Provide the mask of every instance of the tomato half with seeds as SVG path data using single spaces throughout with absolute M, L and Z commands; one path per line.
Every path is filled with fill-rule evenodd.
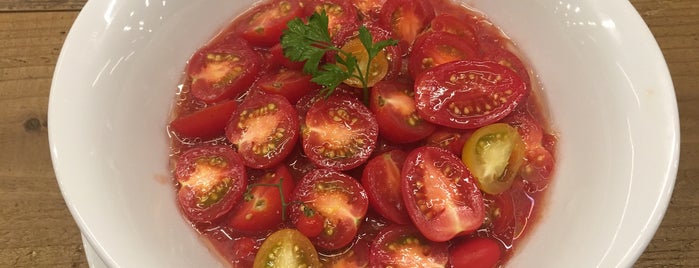
M 371 247 L 370 260 L 371 267 L 387 267 L 402 268 L 425 267 L 446 267 L 448 260 L 448 244 L 443 242 L 433 242 L 424 237 L 420 232 L 409 226 L 405 225 L 393 225 L 385 228 L 378 234 Z
M 525 98 L 528 93 L 526 86 L 519 76 L 510 69 L 494 62 L 466 61 L 454 61 L 437 66 L 428 70 L 418 77 L 415 83 L 415 97 L 418 114 L 423 118 L 431 122 L 445 126 L 461 129 L 469 129 L 478 128 L 498 121 L 506 116 L 518 106 Z
M 517 130 L 505 123 L 496 123 L 480 128 L 474 132 L 463 147 L 462 158 L 463 161 L 477 180 L 479 188 L 483 191 L 490 194 L 497 194 L 509 189 L 515 178 L 519 173 L 519 169 L 524 161 L 524 144 Z
M 407 54 L 409 50 L 416 38 L 428 25 L 430 21 L 434 18 L 435 13 L 433 8 L 429 1 L 417 0 L 387 0 L 381 8 L 380 21 L 394 33 L 394 37 L 400 40 L 402 48 L 404 48 L 403 53 Z
M 299 121 L 296 112 L 287 99 L 282 96 L 274 94 L 255 94 L 249 96 L 241 103 L 232 117 L 226 129 L 226 138 L 236 146 L 246 166 L 259 169 L 272 167 L 280 163 L 284 158 L 290 154 L 298 138 Z
M 261 246 L 255 258 L 253 268 L 282 267 L 320 267 L 320 263 L 317 252 L 309 240 L 302 234 L 298 231 L 293 229 L 281 229 L 271 234 Z
M 284 96 L 291 104 L 295 104 L 299 99 L 310 92 L 317 90 L 319 86 L 311 81 L 312 77 L 299 70 L 280 69 L 278 72 L 271 73 L 263 76 L 256 82 L 256 87 L 267 93 L 278 94 Z
M 551 152 L 544 147 L 544 132 L 539 121 L 534 118 L 527 110 L 525 106 L 514 112 L 503 120 L 505 122 L 515 127 L 521 136 L 525 146 L 525 160 L 520 170 L 520 175 L 526 182 L 530 188 L 534 191 L 542 190 L 547 186 L 555 165 L 555 161 Z
M 287 26 L 287 22 L 296 17 L 300 17 L 303 13 L 303 8 L 299 1 L 293 0 L 281 0 L 258 6 L 241 18 L 239 27 L 240 35 L 249 42 L 257 46 L 271 46 L 279 42 L 281 36 L 283 31 Z
M 361 183 L 367 192 L 371 206 L 380 214 L 385 218 L 399 224 L 410 224 L 410 219 L 408 216 L 403 202 L 401 190 L 401 170 L 407 154 L 399 150 L 392 150 L 392 151 L 379 155 L 370 160 L 364 168 Z
M 374 150 L 378 136 L 378 125 L 373 115 L 359 100 L 345 95 L 333 95 L 322 101 L 315 102 L 310 108 L 305 117 L 305 123 L 302 127 L 302 143 L 305 154 L 318 166 L 330 168 L 337 170 L 348 170 L 356 167 L 367 161 Z
M 425 145 L 429 146 L 438 147 L 449 151 L 458 156 L 460 156 L 463 150 L 464 145 L 473 132 L 472 130 L 466 130 L 456 129 L 444 127 L 438 127 L 432 134 L 425 139 Z
M 368 198 L 366 192 L 358 182 L 353 178 L 339 172 L 327 169 L 320 169 L 311 172 L 301 179 L 294 190 L 291 211 L 291 222 L 298 227 L 299 222 L 319 215 L 322 219 L 322 231 L 316 235 L 306 234 L 317 247 L 326 250 L 336 250 L 344 247 L 353 241 L 357 234 L 359 226 L 368 211 Z
M 273 170 L 262 171 L 261 174 L 251 174 L 251 180 L 243 199 L 229 217 L 229 226 L 237 230 L 245 232 L 259 232 L 272 229 L 281 225 L 286 214 L 285 207 L 282 202 L 287 203 L 291 202 L 291 196 L 294 186 L 294 180 L 286 166 L 282 165 Z M 282 194 L 284 198 L 282 201 Z
M 475 237 L 457 243 L 451 247 L 449 255 L 450 263 L 452 267 L 487 268 L 492 268 L 497 266 L 503 253 L 499 243 L 495 239 Z
M 176 135 L 183 137 L 197 138 L 201 138 L 205 139 L 218 137 L 224 134 L 225 128 L 229 120 L 237 106 L 237 102 L 234 100 L 229 100 L 186 115 L 181 116 L 173 120 L 170 124 L 170 129 L 176 133 Z
M 228 99 L 233 98 L 245 91 L 254 81 L 261 68 L 261 57 L 255 52 L 243 41 L 232 39 L 227 39 L 216 44 L 204 48 L 196 52 L 189 61 L 186 72 L 191 81 L 191 94 L 196 98 L 208 103 L 213 103 Z
M 424 146 L 413 150 L 407 157 L 402 169 L 402 195 L 408 214 L 417 228 L 424 236 L 433 241 L 446 241 L 458 236 L 469 234 L 477 229 L 482 223 L 485 215 L 484 202 L 473 177 L 460 159 L 448 151 L 440 148 Z
M 428 136 L 436 129 L 435 125 L 423 119 L 417 113 L 412 82 L 398 80 L 378 82 L 371 90 L 370 103 L 370 109 L 376 116 L 379 127 L 380 136 L 392 142 L 399 143 L 406 143 L 415 142 Z
M 351 1 L 354 5 L 360 12 L 366 16 L 369 16 L 377 14 L 380 10 L 380 9 L 386 0 L 351 0 Z
M 314 13 L 320 13 L 324 11 L 328 17 L 328 32 L 334 43 L 340 43 L 350 35 L 354 31 L 358 30 L 357 19 L 358 17 L 356 8 L 347 0 L 322 0 L 318 1 L 311 1 L 312 3 L 306 5 L 306 14 L 310 15 Z
M 370 267 L 369 264 L 370 249 L 371 241 L 367 239 L 358 238 L 357 242 L 353 244 L 350 248 L 338 255 L 333 255 L 323 262 L 323 268 L 365 268 Z
M 477 43 L 473 27 L 473 20 L 466 18 L 463 16 L 459 16 L 452 14 L 444 13 L 437 16 L 432 20 L 430 24 L 430 28 L 432 31 L 449 33 L 459 37 L 462 42 L 470 43 L 469 44 L 474 47 L 477 47 Z
M 246 170 L 236 152 L 228 146 L 202 146 L 186 150 L 178 159 L 175 169 L 175 176 L 179 185 L 178 196 L 178 202 L 185 215 L 194 223 L 205 222 L 210 222 L 219 218 L 230 211 L 241 199 L 247 185 L 247 179 Z
M 412 53 L 409 57 L 408 68 L 411 77 L 416 78 L 426 70 L 443 64 L 449 62 L 460 60 L 473 60 L 479 58 L 478 52 L 472 44 L 453 34 L 445 32 L 429 32 L 420 36 L 415 42 Z
M 367 63 L 369 63 L 369 55 L 359 38 L 352 38 L 342 46 L 341 50 L 350 54 L 356 58 L 359 69 L 362 73 L 368 73 L 369 74 L 366 81 L 367 87 L 371 87 L 375 84 L 383 79 L 387 75 L 389 68 L 389 62 L 386 54 L 384 51 L 380 51 L 372 60 L 369 65 L 367 71 Z M 355 77 L 351 77 L 342 82 L 348 85 L 357 88 L 364 88 L 364 85 L 361 80 Z M 353 75 L 360 75 L 357 70 L 353 70 Z M 340 65 L 340 68 L 347 69 L 344 65 Z M 343 55 L 339 56 L 344 59 Z

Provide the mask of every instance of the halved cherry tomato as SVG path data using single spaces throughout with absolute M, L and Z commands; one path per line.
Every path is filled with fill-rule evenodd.
M 326 250 L 335 250 L 346 246 L 353 241 L 357 233 L 359 226 L 368 211 L 368 198 L 366 192 L 355 179 L 339 172 L 327 169 L 321 169 L 310 172 L 299 182 L 294 190 L 291 211 L 291 221 L 297 226 L 300 221 L 320 215 L 322 219 L 322 231 L 315 236 L 306 234 L 317 247 Z
M 279 94 L 285 97 L 291 104 L 295 104 L 299 99 L 310 92 L 317 90 L 319 86 L 311 81 L 312 76 L 305 74 L 299 70 L 293 70 L 281 69 L 277 72 L 268 74 L 263 76 L 257 81 L 256 86 L 263 91 L 267 93 Z
M 369 70 L 367 72 L 367 64 L 369 61 L 369 55 L 359 38 L 352 38 L 342 46 L 341 50 L 354 56 L 357 60 L 357 64 L 361 72 L 369 74 L 366 82 L 368 87 L 372 87 L 372 86 L 383 79 L 386 75 L 388 73 L 389 63 L 387 56 L 384 51 L 380 51 L 372 60 L 369 67 L 368 65 Z M 364 86 L 361 81 L 357 77 L 352 77 L 345 80 L 344 83 L 355 88 L 363 88 Z M 359 75 L 358 71 L 354 70 L 352 75 Z M 340 68 L 346 69 L 344 65 L 340 65 Z M 344 59 L 343 54 L 339 57 Z
M 523 140 L 525 147 L 525 161 L 523 165 L 520 169 L 520 174 L 532 191 L 538 191 L 543 189 L 547 186 L 555 165 L 553 155 L 543 146 L 543 130 L 540 122 L 535 119 L 526 109 L 526 107 L 522 107 L 514 112 L 503 120 L 517 129 Z
M 296 70 L 301 70 L 303 67 L 305 62 L 298 62 L 292 61 L 284 56 L 282 47 L 280 43 L 278 43 L 271 47 L 269 51 L 270 55 L 271 55 L 270 59 L 273 63 L 271 64 L 280 64 L 285 67 L 289 69 Z
M 202 146 L 187 150 L 180 156 L 176 164 L 175 176 L 180 186 L 178 193 L 178 202 L 185 215 L 194 223 L 207 222 L 217 219 L 230 211 L 241 199 L 247 184 L 247 178 L 245 169 L 237 153 L 227 146 Z
M 351 0 L 351 1 L 358 10 L 365 16 L 370 17 L 370 18 L 376 14 L 380 11 L 380 9 L 386 0 Z
M 486 214 L 483 225 L 480 227 L 486 230 L 489 236 L 501 242 L 506 248 L 510 248 L 512 245 L 514 240 L 516 227 L 514 209 L 513 199 L 511 195 L 511 191 L 506 191 L 497 195 L 491 195 L 485 194 L 484 199 L 486 210 Z
M 509 125 L 504 123 L 496 123 L 480 128 L 474 132 L 463 147 L 462 158 L 463 161 L 477 180 L 479 188 L 483 191 L 490 194 L 497 194 L 509 189 L 515 178 L 519 173 L 519 169 L 524 161 L 524 144 L 517 130 Z
M 234 100 L 229 100 L 203 109 L 187 115 L 181 116 L 173 120 L 169 125 L 171 130 L 175 132 L 176 135 L 185 137 L 196 138 L 196 137 L 206 139 L 217 137 L 225 133 L 225 127 L 237 106 L 237 102 Z
M 198 99 L 208 103 L 213 103 L 235 97 L 246 90 L 254 81 L 261 68 L 261 57 L 255 52 L 243 41 L 232 39 L 227 39 L 219 43 L 205 47 L 196 52 L 190 59 L 186 71 L 191 80 L 191 94 Z
M 428 70 L 418 77 L 415 83 L 416 94 L 415 98 L 418 111 L 422 118 L 437 124 L 460 129 L 469 129 L 476 128 L 496 122 L 506 116 L 520 104 L 528 93 L 527 89 L 523 81 L 510 69 L 493 62 L 463 61 L 454 61 L 437 66 Z
M 290 174 L 285 165 L 281 165 L 273 170 L 264 171 L 260 174 L 251 175 L 251 180 L 243 199 L 229 217 L 229 226 L 237 230 L 245 232 L 259 232 L 272 229 L 282 224 L 283 213 L 286 215 L 285 207 L 282 202 L 282 194 L 284 198 L 283 202 L 288 204 L 291 200 L 291 196 L 294 186 L 294 179 Z
M 416 38 L 428 25 L 435 15 L 433 8 L 429 1 L 419 0 L 387 0 L 384 4 L 381 9 L 380 21 L 385 25 L 393 32 L 395 37 L 401 41 L 402 51 L 405 55 L 409 52 L 408 48 L 412 45 Z
M 282 229 L 271 234 L 265 241 L 260 248 L 255 258 L 253 268 L 282 267 L 320 267 L 320 263 L 317 252 L 307 237 L 306 237 L 298 231 L 293 229 Z
M 280 95 L 272 94 L 257 94 L 247 96 L 245 100 L 241 103 L 232 117 L 226 129 L 226 138 L 236 146 L 246 166 L 254 168 L 268 168 L 279 164 L 284 158 L 290 154 L 297 140 L 299 127 L 298 116 L 288 100 Z
M 443 64 L 449 62 L 460 60 L 474 60 L 479 58 L 476 48 L 469 42 L 456 35 L 445 32 L 429 32 L 418 37 L 414 44 L 413 51 L 409 57 L 408 67 L 411 77 L 416 78 L 426 70 Z
M 370 106 L 371 111 L 375 114 L 379 127 L 379 132 L 382 137 L 390 141 L 398 143 L 406 143 L 415 142 L 428 136 L 436 129 L 435 125 L 423 119 L 417 114 L 412 83 L 400 80 L 392 80 L 390 81 L 382 81 L 378 83 L 371 89 Z
M 453 153 L 458 156 L 460 156 L 463 150 L 464 145 L 473 132 L 473 130 L 466 130 L 456 129 L 444 127 L 438 127 L 431 135 L 427 137 L 425 141 L 425 145 L 430 146 L 442 148 L 447 150 Z
M 326 260 L 322 262 L 323 268 L 365 268 L 369 267 L 369 261 L 371 241 L 372 240 L 359 238 L 350 248 L 338 255 L 331 256 Z
M 302 142 L 305 154 L 318 166 L 342 170 L 348 170 L 356 167 L 367 161 L 374 149 L 378 135 L 378 125 L 370 111 L 359 100 L 343 95 L 332 95 L 325 100 L 314 103 L 306 115 L 305 122 L 302 131 Z
M 437 15 L 430 23 L 430 28 L 432 31 L 449 33 L 459 37 L 462 42 L 468 43 L 473 47 L 477 47 L 477 44 L 475 36 L 474 29 L 472 28 L 471 21 L 466 19 L 461 16 L 457 16 L 452 14 L 445 13 Z
M 443 242 L 434 242 L 427 239 L 416 230 L 409 226 L 393 225 L 382 230 L 374 241 L 371 247 L 370 260 L 371 267 L 387 267 L 402 268 L 425 267 L 446 267 L 448 260 L 448 244 Z
M 320 13 L 324 10 L 328 18 L 328 31 L 334 43 L 338 44 L 344 41 L 350 34 L 358 29 L 357 20 L 357 9 L 347 0 L 320 0 L 318 1 L 310 1 L 311 3 L 306 5 L 306 14 L 309 15 L 315 13 Z
M 457 236 L 469 234 L 477 229 L 483 221 L 485 213 L 483 199 L 473 177 L 460 159 L 448 151 L 437 147 L 419 147 L 411 152 L 407 157 L 402 169 L 402 195 L 409 215 L 415 225 L 425 237 L 433 241 L 447 241 Z
M 394 150 L 375 157 L 368 162 L 363 171 L 361 182 L 367 192 L 371 206 L 380 214 L 387 219 L 399 224 L 409 224 L 410 220 L 404 205 L 401 192 L 401 170 L 407 154 L 399 150 Z
M 259 46 L 271 46 L 279 42 L 281 36 L 283 31 L 287 26 L 287 22 L 296 17 L 300 17 L 303 13 L 303 7 L 299 1 L 295 0 L 283 0 L 281 1 L 275 1 L 262 5 L 256 7 L 252 10 L 246 13 L 243 17 L 239 19 L 241 36 L 252 44 Z
M 493 268 L 497 266 L 503 253 L 499 243 L 492 239 L 475 237 L 460 242 L 452 246 L 450 250 L 450 256 L 449 260 L 452 267 L 457 268 L 461 267 L 478 268 Z
M 500 48 L 498 49 L 494 49 L 483 54 L 483 60 L 487 60 L 496 62 L 501 65 L 507 67 L 517 73 L 527 86 L 528 89 L 531 88 L 530 84 L 531 84 L 528 70 L 519 58 L 514 54 L 510 51 L 504 48 Z

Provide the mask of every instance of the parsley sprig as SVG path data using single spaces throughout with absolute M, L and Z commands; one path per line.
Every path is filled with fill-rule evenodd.
M 369 94 L 368 84 L 371 62 L 385 47 L 396 45 L 399 41 L 391 39 L 374 42 L 371 34 L 365 26 L 360 27 L 358 37 L 368 54 L 368 59 L 365 68 L 360 68 L 358 60 L 353 54 L 342 50 L 333 44 L 328 29 L 328 15 L 323 11 L 311 15 L 305 24 L 300 18 L 295 18 L 287 23 L 288 28 L 284 32 L 281 38 L 281 43 L 285 56 L 291 60 L 299 62 L 305 61 L 302 71 L 313 76 L 311 81 L 323 86 L 323 91 L 326 96 L 332 94 L 339 84 L 348 79 L 355 78 L 362 83 L 365 102 L 367 102 Z M 321 65 L 323 58 L 327 52 L 336 52 L 335 57 L 336 64 L 328 63 Z

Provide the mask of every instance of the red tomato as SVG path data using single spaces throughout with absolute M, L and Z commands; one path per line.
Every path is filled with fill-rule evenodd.
M 412 151 L 407 157 L 402 169 L 402 194 L 408 213 L 412 221 L 424 236 L 433 241 L 447 241 L 457 236 L 469 234 L 477 229 L 483 223 L 485 212 L 482 196 L 473 177 L 460 159 L 448 151 L 437 147 L 421 147 Z
M 361 182 L 367 192 L 371 206 L 380 214 L 385 218 L 399 224 L 410 224 L 410 219 L 407 215 L 401 192 L 401 170 L 407 154 L 399 150 L 394 150 L 375 157 L 369 161 L 363 171 Z
M 311 4 L 306 5 L 306 14 L 310 15 L 314 13 L 320 13 L 324 10 L 328 18 L 328 31 L 334 43 L 338 44 L 343 42 L 350 34 L 358 29 L 357 18 L 357 9 L 347 0 L 318 0 L 316 1 L 311 1 Z
M 248 237 L 241 237 L 239 238 L 234 238 L 230 249 L 232 257 L 229 261 L 231 261 L 234 267 L 250 267 L 252 266 L 257 252 L 261 243 L 252 238 Z
M 371 247 L 370 260 L 371 267 L 387 267 L 402 268 L 425 267 L 446 267 L 448 260 L 448 244 L 441 242 L 434 242 L 427 239 L 416 230 L 409 226 L 393 225 L 382 230 L 374 241 Z
M 460 60 L 473 60 L 479 58 L 476 48 L 469 42 L 465 42 L 462 37 L 445 32 L 430 32 L 422 35 L 416 40 L 413 47 L 413 51 L 409 57 L 408 67 L 411 77 L 416 78 L 426 70 L 443 64 L 449 62 Z
M 290 154 L 297 140 L 299 126 L 298 115 L 287 99 L 279 95 L 273 94 L 250 95 L 241 103 L 232 117 L 226 129 L 226 138 L 236 146 L 246 166 L 254 168 L 267 168 L 277 165 Z
M 193 148 L 186 151 L 179 157 L 175 169 L 175 176 L 180 186 L 178 193 L 178 202 L 185 215 L 194 223 L 209 222 L 218 218 L 229 212 L 241 199 L 247 185 L 247 179 L 246 172 L 241 160 L 235 152 L 229 146 L 204 146 Z
M 525 161 L 520 170 L 520 175 L 527 183 L 532 190 L 542 190 L 547 186 L 555 165 L 555 161 L 552 154 L 544 147 L 543 132 L 540 122 L 533 117 L 526 109 L 526 107 L 522 107 L 514 112 L 503 120 L 505 122 L 516 128 L 521 136 L 525 146 Z
M 498 242 L 492 239 L 486 238 L 479 238 L 477 237 L 462 241 L 452 246 L 450 250 L 450 263 L 452 267 L 457 268 L 463 267 L 476 268 L 492 268 L 497 266 L 502 255 L 502 251 Z
M 291 208 L 291 221 L 296 225 L 305 218 L 318 216 L 322 216 L 322 231 L 314 236 L 307 234 L 314 245 L 325 250 L 334 250 L 342 248 L 352 242 L 357 234 L 359 226 L 368 211 L 368 197 L 361 185 L 353 178 L 336 171 L 325 169 L 319 169 L 309 173 L 298 183 L 293 193 L 293 204 Z
M 239 28 L 242 37 L 251 43 L 257 46 L 271 46 L 279 42 L 283 30 L 287 28 L 287 22 L 296 17 L 302 16 L 303 12 L 303 6 L 297 0 L 284 0 L 280 1 L 273 1 L 256 7 L 252 10 L 246 13 L 243 17 L 238 19 L 240 23 Z
M 312 76 L 304 74 L 302 71 L 296 70 L 290 70 L 282 69 L 277 72 L 263 76 L 257 81 L 256 86 L 263 91 L 267 93 L 279 94 L 285 97 L 291 104 L 295 104 L 299 99 L 310 92 L 317 90 L 319 86 L 311 81 Z
M 530 87 L 530 78 L 528 70 L 519 58 L 514 54 L 508 50 L 504 48 L 500 48 L 489 51 L 483 55 L 483 60 L 488 60 L 496 62 L 501 65 L 507 67 L 515 72 L 523 80 L 529 89 Z
M 408 48 L 412 45 L 419 33 L 424 30 L 435 15 L 434 10 L 429 1 L 419 0 L 387 0 L 384 4 L 381 9 L 380 21 L 385 25 L 393 32 L 395 37 L 401 41 L 401 46 L 405 49 L 401 52 L 408 54 L 409 50 Z
M 270 55 L 271 55 L 270 59 L 273 64 L 281 65 L 289 69 L 297 70 L 301 70 L 303 67 L 305 62 L 298 62 L 292 61 L 284 56 L 283 49 L 280 43 L 277 44 L 270 48 Z
M 225 127 L 237 106 L 237 102 L 234 100 L 229 100 L 203 109 L 190 114 L 178 117 L 170 123 L 170 129 L 175 132 L 177 136 L 195 138 L 209 139 L 220 136 L 224 133 Z
M 446 63 L 428 70 L 418 77 L 415 83 L 416 94 L 415 96 L 418 112 L 422 117 L 431 122 L 445 126 L 462 129 L 473 129 L 496 122 L 506 116 L 524 100 L 528 93 L 525 83 L 511 70 L 493 62 L 455 61 Z
M 368 17 L 373 16 L 379 12 L 381 7 L 385 2 L 387 0 L 351 0 L 351 1 L 358 10 L 363 14 Z
M 322 268 L 364 268 L 369 267 L 369 263 L 370 249 L 371 241 L 366 239 L 360 239 L 352 245 L 352 247 L 338 255 L 332 256 L 326 260 L 323 264 Z
M 261 68 L 261 57 L 242 41 L 232 39 L 228 39 L 214 45 L 205 47 L 196 52 L 189 61 L 186 71 L 191 80 L 191 94 L 198 99 L 208 103 L 213 103 L 235 97 L 246 90 L 254 81 Z
M 302 142 L 305 154 L 318 166 L 340 170 L 349 170 L 362 164 L 369 158 L 375 147 L 378 135 L 378 125 L 370 111 L 360 102 L 353 98 L 342 95 L 333 95 L 323 101 L 319 101 L 312 105 L 306 116 L 302 132 Z
M 432 31 L 449 33 L 455 35 L 459 37 L 461 41 L 467 43 L 473 47 L 477 46 L 474 30 L 471 24 L 471 20 L 458 16 L 451 14 L 444 13 L 437 16 L 430 22 Z
M 515 219 L 513 200 L 510 190 L 497 195 L 485 195 L 486 215 L 482 228 L 486 228 L 488 231 L 490 236 L 498 240 L 507 247 L 509 247 L 513 244 L 516 226 Z
M 422 119 L 417 113 L 412 85 L 413 84 L 406 81 L 391 80 L 393 81 L 382 81 L 378 83 L 371 89 L 370 106 L 371 111 L 375 114 L 378 123 L 380 136 L 388 140 L 397 143 L 409 143 L 418 141 L 430 135 L 435 129 L 435 125 Z
M 289 203 L 294 186 L 294 179 L 290 174 L 286 166 L 281 165 L 274 170 L 265 171 L 258 176 L 251 176 L 252 180 L 248 187 L 243 199 L 231 214 L 228 220 L 231 227 L 237 230 L 245 232 L 259 232 L 271 229 L 282 225 L 282 213 L 286 214 L 286 211 L 282 212 L 285 208 L 282 203 L 281 195 L 284 196 L 284 203 Z
M 473 132 L 473 130 L 465 130 L 455 129 L 444 127 L 439 127 L 429 136 L 425 139 L 425 145 L 430 146 L 437 147 L 448 150 L 458 156 L 462 156 L 461 155 L 464 145 Z

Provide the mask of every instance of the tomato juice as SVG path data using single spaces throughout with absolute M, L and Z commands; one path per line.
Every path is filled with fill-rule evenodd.
M 290 267 L 413 267 L 418 264 L 449 267 L 502 267 L 540 216 L 555 165 L 556 136 L 548 125 L 545 107 L 538 95 L 542 88 L 517 46 L 481 13 L 448 0 L 265 0 L 236 18 L 216 36 L 192 54 L 176 96 L 168 129 L 171 145 L 170 164 L 179 207 L 184 217 L 228 265 L 235 267 L 261 267 L 261 262 Z M 295 62 L 286 57 L 295 52 L 279 43 L 290 30 L 286 25 L 297 17 L 310 24 L 309 16 L 327 16 L 327 34 L 340 57 L 329 52 L 317 61 L 339 67 L 349 54 L 362 64 L 359 69 L 367 72 L 368 84 L 355 78 L 347 79 L 328 95 L 323 87 L 311 81 L 318 74 L 305 71 L 304 62 Z M 397 45 L 385 47 L 371 59 L 360 33 L 363 25 L 376 43 L 393 38 Z

